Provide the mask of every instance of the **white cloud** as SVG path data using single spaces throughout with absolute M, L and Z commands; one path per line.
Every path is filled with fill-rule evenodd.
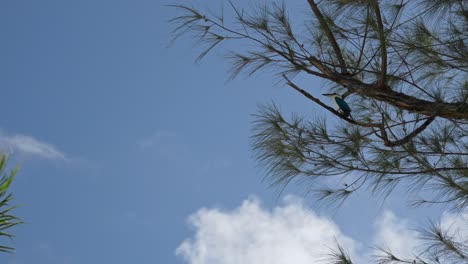
M 422 235 L 409 225 L 408 221 L 397 218 L 391 211 L 387 211 L 376 221 L 376 227 L 375 244 L 386 250 L 388 250 L 400 258 L 409 259 L 414 259 L 417 253 L 421 254 L 421 249 L 425 249 L 425 241 L 418 239 Z M 468 212 L 463 212 L 456 214 L 444 212 L 441 219 L 440 224 L 441 228 L 453 239 L 463 245 L 468 244 Z M 427 222 L 418 224 L 428 224 Z
M 23 135 L 8 135 L 0 134 L 0 150 L 9 153 L 16 153 L 22 155 L 28 155 L 35 156 L 52 160 L 66 160 L 66 155 L 54 146 L 48 143 L 42 142 L 32 137 Z
M 176 254 L 184 258 L 189 264 L 236 264 L 240 263 L 249 264 L 265 263 L 274 264 L 292 263 L 297 264 L 309 264 L 327 258 L 330 248 L 334 248 L 338 240 L 353 256 L 357 243 L 350 238 L 343 235 L 338 226 L 329 219 L 319 216 L 311 210 L 303 206 L 300 200 L 289 196 L 285 201 L 283 206 L 278 206 L 271 212 L 262 208 L 258 200 L 250 199 L 244 201 L 240 207 L 232 211 L 223 211 L 216 209 L 202 209 L 190 217 L 189 222 L 195 229 L 196 233 L 194 238 L 185 240 L 176 250 Z
M 450 236 L 454 238 L 456 242 L 458 242 L 464 245 L 468 245 L 468 210 L 466 210 L 457 214 L 451 213 L 444 213 L 440 222 L 442 229 L 446 230 Z
M 417 252 L 417 248 L 420 244 L 418 238 L 419 235 L 417 231 L 411 229 L 407 221 L 396 217 L 395 214 L 390 211 L 385 211 L 383 215 L 377 220 L 375 225 L 376 229 L 375 240 L 374 244 L 385 250 L 388 250 L 397 256 L 410 259 L 415 257 L 415 252 Z M 376 252 L 374 253 L 378 255 L 380 253 Z
M 312 210 L 304 206 L 300 198 L 292 196 L 287 196 L 282 205 L 270 210 L 261 207 L 260 202 L 254 198 L 247 199 L 237 208 L 231 211 L 203 208 L 189 217 L 189 224 L 194 228 L 195 234 L 181 243 L 176 250 L 176 255 L 183 258 L 187 264 L 235 264 L 239 263 L 248 264 L 266 263 L 273 264 L 295 264 L 326 263 L 327 256 L 336 246 L 336 240 L 350 253 L 351 257 L 355 263 L 376 263 L 370 259 L 380 253 L 370 247 L 377 246 L 390 251 L 397 256 L 414 260 L 414 255 L 421 249 L 422 241 L 418 240 L 420 234 L 414 230 L 416 226 L 411 226 L 409 221 L 397 217 L 394 213 L 387 211 L 377 218 L 374 224 L 374 237 L 370 243 L 366 242 L 366 247 L 363 251 L 363 244 L 343 234 L 338 226 L 330 219 L 318 215 Z M 456 214 L 449 214 L 445 213 L 442 218 L 441 225 L 449 229 L 461 239 L 468 237 L 468 213 Z

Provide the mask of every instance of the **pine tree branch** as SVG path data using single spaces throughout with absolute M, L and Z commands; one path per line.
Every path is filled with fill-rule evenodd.
M 286 81 L 288 85 L 306 97 L 340 118 L 352 124 L 364 127 L 377 128 L 381 131 L 381 135 L 375 134 L 384 141 L 384 144 L 389 147 L 393 147 L 402 145 L 407 143 L 414 138 L 423 131 L 436 119 L 437 113 L 433 112 L 433 113 L 424 123 L 409 134 L 403 138 L 393 141 L 390 140 L 386 132 L 385 126 L 383 121 L 381 124 L 373 123 L 366 123 L 357 121 L 343 116 L 339 112 L 320 101 L 319 99 L 313 96 L 309 93 L 302 89 L 294 83 L 288 78 L 284 74 L 283 77 Z M 384 117 L 381 118 L 384 120 Z
M 336 40 L 323 15 L 319 9 L 316 3 L 312 0 L 308 0 L 308 2 L 313 12 L 319 21 L 320 24 L 328 38 L 338 59 L 341 68 L 341 72 L 342 74 L 346 74 L 348 73 L 345 61 L 344 60 L 341 50 Z
M 377 17 L 378 29 L 379 39 L 380 43 L 381 57 L 381 74 L 379 82 L 379 87 L 381 87 L 385 85 L 387 70 L 387 52 L 385 36 L 384 28 L 382 18 L 381 12 L 379 6 L 378 0 L 374 0 L 373 2 L 373 6 L 375 11 L 376 19 Z
M 367 84 L 353 78 L 349 78 L 349 76 L 338 75 L 333 78 L 335 82 L 346 87 L 359 95 L 373 98 L 379 101 L 385 102 L 399 108 L 410 112 L 422 114 L 428 116 L 432 116 L 436 108 L 438 117 L 458 119 L 468 119 L 468 103 L 464 102 L 459 102 L 451 103 L 439 101 L 429 101 L 421 99 L 399 92 L 392 90 L 389 86 L 379 87 L 374 84 Z
M 283 74 L 283 77 L 286 81 L 288 85 L 306 97 L 332 113 L 342 119 L 352 124 L 358 125 L 364 127 L 380 127 L 380 124 L 367 123 L 355 121 L 355 120 L 345 117 L 337 111 L 331 107 L 330 107 L 322 102 L 320 100 L 309 93 L 302 89 L 290 80 L 287 76 Z
M 356 65 L 356 70 L 355 68 L 351 74 L 353 76 L 357 75 L 359 68 L 360 70 L 359 66 L 363 57 L 364 56 L 365 56 L 364 52 L 368 35 L 369 29 L 369 25 L 370 24 L 366 23 L 364 31 L 363 41 L 362 42 L 361 47 L 359 51 L 359 56 Z M 369 6 L 367 9 L 366 19 L 368 19 L 369 15 Z
M 426 129 L 429 124 L 430 124 L 435 120 L 436 116 L 435 114 L 430 117 L 420 126 L 412 132 L 405 137 L 401 139 L 395 141 L 391 141 L 387 138 L 383 141 L 385 141 L 385 145 L 389 147 L 393 147 L 405 144 L 407 143 L 419 134 Z

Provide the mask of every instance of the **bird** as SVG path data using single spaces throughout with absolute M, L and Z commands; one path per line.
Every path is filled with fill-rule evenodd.
M 350 116 L 351 110 L 351 109 L 349 106 L 342 97 L 342 96 L 336 93 L 331 93 L 333 94 L 322 94 L 325 96 L 330 97 L 333 101 L 336 107 L 337 107 L 337 111 L 343 115 L 345 117 L 346 117 Z

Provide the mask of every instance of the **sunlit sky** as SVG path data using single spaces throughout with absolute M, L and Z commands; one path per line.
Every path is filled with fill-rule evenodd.
M 409 208 L 401 191 L 383 200 L 363 191 L 338 208 L 316 207 L 312 196 L 296 185 L 281 191 L 278 186 L 271 186 L 253 157 L 250 147 L 251 128 L 258 105 L 274 101 L 287 113 L 296 112 L 312 117 L 326 114 L 289 89 L 268 73 L 228 81 L 229 64 L 223 56 L 223 48 L 216 50 L 200 63 L 193 63 L 198 54 L 191 38 L 183 37 L 170 46 L 172 25 L 167 21 L 176 15 L 175 9 L 165 6 L 173 1 L 146 0 L 17 0 L 0 2 L 0 77 L 2 112 L 0 127 L 0 146 L 10 153 L 9 167 L 21 166 L 12 188 L 18 208 L 14 212 L 26 223 L 13 229 L 14 239 L 1 241 L 16 248 L 15 254 L 0 254 L 0 263 L 16 264 L 149 263 L 310 263 L 334 238 L 340 238 L 359 259 L 376 243 L 393 241 L 397 250 L 406 247 L 413 237 L 388 238 L 403 233 L 427 219 L 442 214 L 438 208 Z M 290 5 L 292 17 L 299 18 L 307 12 L 305 1 L 296 1 Z M 301 80 L 315 92 L 326 91 L 318 79 Z M 220 10 L 220 1 L 196 1 L 196 6 Z M 239 6 L 248 8 L 247 1 L 235 1 Z M 330 123 L 339 122 L 335 117 L 329 116 Z

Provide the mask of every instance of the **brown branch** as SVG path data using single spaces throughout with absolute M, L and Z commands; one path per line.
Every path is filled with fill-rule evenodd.
M 344 99 L 354 93 L 353 91 L 349 90 L 347 91 L 342 95 L 342 99 Z
M 420 133 L 425 130 L 427 126 L 435 120 L 436 115 L 435 114 L 430 117 L 420 126 L 412 132 L 405 137 L 401 139 L 395 141 L 391 141 L 387 138 L 385 141 L 385 145 L 389 147 L 399 146 L 407 143 L 412 139 L 418 135 Z
M 379 87 L 380 87 L 384 86 L 385 82 L 386 75 L 387 69 L 387 53 L 385 40 L 385 36 L 383 23 L 378 1 L 374 0 L 373 5 L 375 10 L 378 26 L 378 32 L 380 41 L 380 45 L 382 54 L 381 61 L 381 74 L 379 82 Z
M 356 69 L 354 70 L 353 71 L 351 75 L 353 75 L 354 76 L 357 72 L 361 63 L 362 57 L 364 55 L 364 51 L 366 43 L 368 33 L 368 29 L 369 23 L 366 23 L 365 28 L 365 32 L 363 37 L 363 41 L 361 46 L 359 55 L 358 60 L 356 64 Z M 369 8 L 368 6 L 367 11 L 366 20 L 368 20 L 369 14 Z
M 354 92 L 362 96 L 373 98 L 379 101 L 385 102 L 401 109 L 411 112 L 417 113 L 428 116 L 432 116 L 436 108 L 437 112 L 437 116 L 445 118 L 462 119 L 468 120 L 468 103 L 464 102 L 457 102 L 451 103 L 440 101 L 429 101 L 421 99 L 399 92 L 393 90 L 387 86 L 379 87 L 374 84 L 367 84 L 349 76 L 337 74 L 333 79 L 335 83 L 342 85 Z
M 335 53 L 339 61 L 341 69 L 341 73 L 343 74 L 348 73 L 345 61 L 344 60 L 341 50 L 336 40 L 323 15 L 319 9 L 316 3 L 312 0 L 308 0 L 308 2 L 313 12 L 319 21 L 319 22 L 332 46 Z
M 308 59 L 311 64 L 324 74 L 311 73 L 306 70 L 304 71 L 322 78 L 330 80 L 347 88 L 348 92 L 345 93 L 346 97 L 353 93 L 372 98 L 387 103 L 404 110 L 428 116 L 432 116 L 436 108 L 437 110 L 437 116 L 445 118 L 462 119 L 468 119 L 468 103 L 464 102 L 457 102 L 451 103 L 440 101 L 429 101 L 421 99 L 399 92 L 393 90 L 388 86 L 379 86 L 375 84 L 369 84 L 361 82 L 361 81 L 346 74 L 335 73 L 321 61 L 316 58 L 311 56 Z M 423 89 L 414 83 L 409 83 L 415 86 L 419 89 Z M 408 82 L 402 78 L 395 77 L 403 81 Z
M 344 120 L 352 124 L 358 125 L 363 127 L 378 128 L 380 129 L 381 134 L 375 133 L 377 136 L 383 140 L 385 145 L 389 147 L 393 147 L 402 145 L 407 143 L 427 128 L 428 125 L 432 123 L 435 119 L 437 115 L 434 113 L 420 126 L 412 132 L 403 138 L 398 140 L 392 141 L 388 138 L 384 123 L 380 124 L 374 123 L 369 123 L 359 122 L 349 118 L 343 116 L 339 112 L 320 101 L 320 100 L 304 90 L 299 87 L 289 79 L 283 74 L 283 78 L 286 80 L 287 84 L 297 91 L 299 92 L 309 99 L 313 101 L 334 114 Z
M 380 124 L 367 123 L 355 121 L 355 120 L 345 117 L 337 111 L 331 107 L 330 107 L 322 102 L 317 98 L 312 95 L 299 87 L 283 74 L 283 78 L 286 80 L 287 84 L 297 91 L 299 92 L 307 98 L 318 104 L 335 115 L 344 120 L 352 124 L 357 125 L 364 127 L 380 127 Z

